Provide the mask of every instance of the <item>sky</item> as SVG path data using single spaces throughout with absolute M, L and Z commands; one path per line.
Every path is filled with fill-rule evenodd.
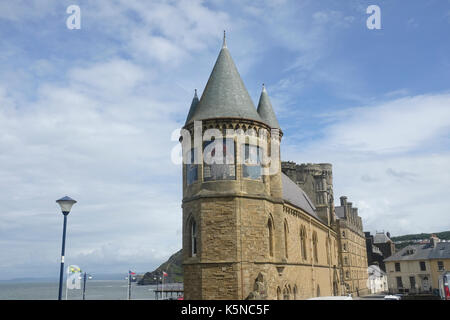
M 92 273 L 142 272 L 151 271 L 181 247 L 181 166 L 172 162 L 171 155 L 178 142 L 175 132 L 184 124 L 195 89 L 202 92 L 222 45 L 223 30 L 227 30 L 227 46 L 256 106 L 264 82 L 283 131 L 282 160 L 300 163 L 332 163 L 335 201 L 344 194 L 359 210 L 365 231 L 388 231 L 393 235 L 449 230 L 450 148 L 450 0 L 400 1 L 364 0 L 246 1 L 241 0 L 183 1 L 102 0 L 91 1 L 61 0 L 0 0 L 0 280 L 26 277 L 58 277 L 63 217 L 55 201 L 67 194 L 78 201 L 69 216 L 66 246 L 66 264 L 75 264 Z M 381 29 L 367 29 L 368 5 L 378 5 L 381 13 Z M 66 22 L 70 15 L 65 10 L 71 5 L 78 5 L 81 11 L 80 29 L 68 29 Z

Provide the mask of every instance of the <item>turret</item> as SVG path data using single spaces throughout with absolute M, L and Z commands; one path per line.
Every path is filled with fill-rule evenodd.
M 277 119 L 275 114 L 270 100 L 266 89 L 264 83 L 262 89 L 262 90 L 259 101 L 257 110 L 262 120 L 266 123 L 272 128 L 276 129 L 280 129 L 280 126 Z
M 240 269 L 246 261 L 279 261 L 282 243 L 275 239 L 281 238 L 269 232 L 281 232 L 281 229 L 267 228 L 271 225 L 283 225 L 281 220 L 283 209 L 279 142 L 281 137 L 275 115 L 270 116 L 276 120 L 275 134 L 272 130 L 272 121 L 267 116 L 273 111 L 269 100 L 265 96 L 260 100 L 261 114 L 256 109 L 231 57 L 224 37 L 223 45 L 200 100 L 195 93 L 184 128 L 182 140 L 183 155 L 198 162 L 183 164 L 183 258 L 185 299 L 213 299 L 218 298 L 245 299 L 253 288 L 247 285 L 250 280 L 241 274 Z M 257 235 L 261 241 L 255 241 L 255 233 L 247 234 L 245 230 L 263 230 Z M 265 163 L 265 154 L 271 156 L 271 163 Z
M 199 100 L 197 94 L 197 89 L 195 89 L 194 97 L 193 98 L 189 111 L 187 118 L 186 123 L 192 118 L 195 113 L 197 105 L 198 105 Z

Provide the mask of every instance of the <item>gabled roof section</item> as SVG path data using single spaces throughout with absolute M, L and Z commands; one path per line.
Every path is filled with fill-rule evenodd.
M 280 129 L 280 125 L 279 124 L 272 106 L 271 102 L 264 84 L 263 85 L 263 86 L 258 106 L 257 111 L 263 121 L 267 124 L 272 128 Z
M 377 232 L 374 237 L 374 243 L 377 244 L 391 242 L 393 241 L 383 232 Z
M 431 259 L 450 259 L 450 242 L 440 242 L 436 244 L 436 245 L 432 250 L 429 257 Z
M 307 213 L 320 221 L 322 221 L 317 215 L 315 211 L 316 209 L 312 202 L 303 190 L 293 181 L 289 177 L 283 173 L 281 173 L 282 183 L 283 196 L 283 200 L 284 200 L 293 205 L 301 209 Z
M 438 242 L 434 248 L 431 244 L 410 245 L 397 252 L 393 255 L 383 261 L 393 261 L 416 260 L 443 259 L 450 259 L 450 242 Z
M 186 124 L 194 121 L 218 118 L 241 118 L 263 122 L 257 111 L 232 59 L 229 51 L 224 40 L 224 43 L 200 100 L 193 112 L 189 114 Z

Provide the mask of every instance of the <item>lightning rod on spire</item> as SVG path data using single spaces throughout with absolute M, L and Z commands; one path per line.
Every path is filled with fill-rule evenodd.
M 226 32 L 224 29 L 223 42 L 223 48 L 227 48 L 226 39 Z

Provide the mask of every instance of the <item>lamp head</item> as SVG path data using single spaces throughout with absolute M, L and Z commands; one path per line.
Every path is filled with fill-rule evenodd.
M 77 201 L 74 200 L 67 196 L 64 197 L 56 201 L 60 206 L 62 211 L 65 215 L 69 214 L 72 207 Z

